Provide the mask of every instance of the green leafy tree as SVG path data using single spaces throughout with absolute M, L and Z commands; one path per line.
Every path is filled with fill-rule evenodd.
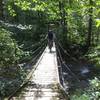
M 19 48 L 17 44 L 14 39 L 12 39 L 10 34 L 12 34 L 10 32 L 5 30 L 5 29 L 0 28 L 0 67 L 3 67 L 1 68 L 5 67 L 16 66 L 14 65 L 18 64 L 18 60 L 19 60 L 22 54 L 22 52 Z

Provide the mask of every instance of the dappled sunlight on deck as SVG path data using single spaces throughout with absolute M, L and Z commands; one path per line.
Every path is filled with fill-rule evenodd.
M 55 47 L 52 48 L 52 52 L 50 54 L 48 47 L 45 48 L 47 49 L 45 49 L 43 57 L 38 66 L 36 70 L 32 76 L 32 77 L 29 83 L 25 86 L 24 90 L 23 88 L 20 94 L 19 92 L 19 95 L 14 97 L 13 96 L 13 100 L 61 100 L 58 95 L 57 88 L 59 82 L 58 71 L 57 64 L 56 55 L 56 51 Z

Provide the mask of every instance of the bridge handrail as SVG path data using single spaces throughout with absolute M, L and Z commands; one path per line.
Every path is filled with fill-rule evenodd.
M 33 56 L 42 48 L 46 41 L 46 39 L 44 39 L 37 49 L 32 52 L 31 55 L 32 56 Z M 24 57 L 20 62 L 24 61 L 24 60 L 28 58 L 26 57 Z M 32 57 L 31 56 L 31 58 L 32 58 Z
M 45 51 L 44 51 L 40 58 L 37 63 L 33 69 L 32 71 L 31 69 L 31 71 L 23 82 L 20 86 L 19 88 L 18 88 L 7 98 L 4 100 L 9 100 L 21 89 L 24 85 L 28 83 L 32 76 L 32 75 L 36 69 L 43 56 Z M 42 51 L 39 51 L 41 52 L 37 55 L 41 55 L 39 54 L 42 53 Z M 42 49 L 44 50 L 44 48 Z M 35 59 L 36 59 L 36 58 L 35 57 Z
M 25 50 L 38 46 L 42 44 L 40 43 L 43 43 L 46 39 L 46 35 L 45 38 L 42 40 L 34 44 L 23 49 L 24 50 Z
M 40 49 L 44 48 L 43 49 L 45 48 L 47 44 L 43 43 L 41 46 L 41 47 L 40 47 L 33 53 L 35 54 L 39 49 L 40 51 L 39 50 L 40 53 L 37 54 L 29 63 L 29 64 L 33 63 L 38 56 L 39 56 L 42 50 Z
M 76 79 L 80 82 L 80 81 L 77 77 L 73 72 L 74 71 L 70 71 L 72 70 L 68 67 L 68 64 L 67 66 L 65 62 L 62 58 L 61 53 L 59 49 L 59 46 L 63 51 L 64 52 L 65 50 L 66 55 L 67 53 L 69 57 L 70 56 L 67 52 L 65 49 L 64 51 L 64 49 L 61 45 L 59 41 L 56 41 L 56 43 L 57 43 L 60 56 L 62 64 L 67 68 Z M 75 59 L 74 56 L 73 59 Z M 75 61 L 77 61 L 76 59 Z
M 16 89 L 11 95 L 8 96 L 8 98 L 6 98 L 4 100 L 10 100 L 14 96 L 14 94 L 16 94 L 26 84 L 28 83 L 28 81 L 31 79 L 32 75 L 36 69 L 40 61 L 41 61 L 42 58 L 43 57 L 44 53 L 45 52 L 44 49 L 46 48 L 46 44 L 43 46 L 42 50 L 39 51 L 39 53 L 36 55 L 36 57 L 33 58 L 26 66 L 30 66 L 31 64 L 33 64 L 34 61 L 40 56 L 40 54 L 42 54 L 35 66 L 34 66 L 33 70 L 31 70 L 31 71 L 20 86 L 20 87 Z M 43 52 L 43 55 L 42 52 Z M 44 52 L 43 52 L 44 51 Z
M 69 54 L 67 50 L 65 50 L 59 40 L 58 41 L 56 34 L 55 36 L 55 40 L 56 42 L 62 50 L 65 55 L 71 57 L 74 61 L 78 63 L 79 61 L 74 57 Z
M 61 80 L 60 80 L 60 83 L 63 90 L 64 90 L 65 93 L 66 93 L 66 95 L 68 95 L 68 93 L 66 92 L 66 88 L 64 87 L 64 77 L 63 77 L 63 73 L 62 72 L 64 71 L 62 70 L 62 66 L 65 66 L 67 69 L 71 73 L 71 75 L 73 75 L 77 81 L 80 82 L 80 79 L 74 74 L 73 71 L 71 71 L 71 69 L 68 67 L 68 65 L 66 65 L 65 61 L 63 59 L 61 54 L 60 48 L 63 52 L 66 53 L 67 56 L 70 56 L 67 52 L 66 50 L 64 50 L 64 48 L 61 45 L 59 41 L 57 41 L 57 38 L 55 39 L 56 47 L 57 48 L 57 53 L 58 53 L 58 62 L 60 67 Z M 63 81 L 61 82 L 61 81 Z M 59 43 L 58 42 L 59 42 Z M 76 61 L 76 60 L 75 61 Z
M 62 66 L 61 68 L 63 60 L 62 59 L 58 46 L 59 45 L 56 45 L 57 55 L 58 57 L 57 58 L 59 64 L 57 65 L 60 66 L 60 70 L 61 69 L 60 71 L 62 75 Z M 64 87 L 62 81 L 63 83 L 64 79 L 61 74 L 61 79 L 59 79 L 60 83 L 59 83 L 61 88 L 65 93 L 68 97 L 69 97 L 68 93 Z M 58 68 L 59 71 L 59 67 Z M 58 56 L 58 55 L 59 55 L 60 56 Z M 60 73 L 59 72 L 59 74 L 60 74 Z M 59 76 L 59 78 L 60 78 L 60 77 Z

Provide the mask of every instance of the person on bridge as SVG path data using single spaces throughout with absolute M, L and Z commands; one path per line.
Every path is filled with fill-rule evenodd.
M 54 38 L 52 30 L 49 30 L 48 33 L 48 44 L 50 52 L 52 51 L 53 43 L 53 36 Z

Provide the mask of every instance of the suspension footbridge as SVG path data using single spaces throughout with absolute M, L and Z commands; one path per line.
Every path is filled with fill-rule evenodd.
M 80 79 L 71 69 L 71 67 L 75 67 L 76 65 L 75 66 L 76 62 L 78 65 L 78 61 L 75 58 L 70 56 L 67 51 L 63 48 L 60 42 L 55 38 L 55 42 L 53 48 L 52 47 L 52 52 L 50 52 L 48 46 L 44 43 L 46 43 L 46 37 L 43 41 L 38 43 L 40 46 L 31 54 L 35 56 L 34 57 L 30 62 L 29 60 L 29 64 L 26 64 L 26 68 L 32 67 L 30 72 L 27 76 L 25 82 L 23 82 L 21 86 L 12 93 L 6 100 L 70 100 L 68 94 L 68 90 L 69 92 L 70 87 L 73 87 L 73 83 L 74 81 L 75 85 L 79 87 L 81 84 L 82 83 Z M 63 58 L 62 54 L 63 52 L 63 55 L 67 57 L 67 60 L 71 61 L 74 63 L 72 64 L 69 62 L 67 62 L 67 64 Z M 30 47 L 26 48 L 29 49 L 30 49 Z M 36 62 L 34 65 L 34 61 Z M 34 46 L 33 44 L 32 48 Z
M 52 51 L 50 54 L 48 47 L 46 47 L 46 48 L 41 56 L 38 61 L 36 65 L 37 67 L 35 71 L 32 75 L 31 78 L 25 87 L 21 90 L 20 89 L 20 93 L 16 94 L 15 94 L 11 97 L 8 99 L 11 100 L 64 100 L 64 98 L 62 99 L 60 96 L 58 88 L 59 84 L 59 77 L 58 70 L 57 61 L 56 50 L 55 45 L 52 49 Z

